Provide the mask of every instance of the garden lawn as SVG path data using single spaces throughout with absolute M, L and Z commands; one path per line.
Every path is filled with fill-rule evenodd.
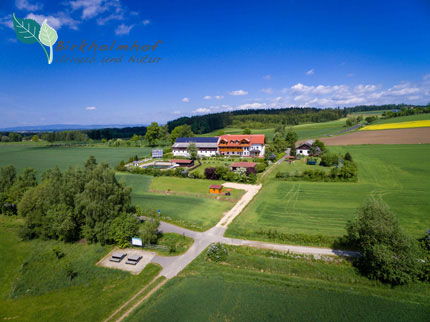
M 16 234 L 20 226 L 20 220 L 15 217 L 8 217 L 0 216 L 0 251 L 2 258 L 0 269 L 0 320 L 30 321 L 93 321 L 105 319 L 118 307 L 157 275 L 161 268 L 150 263 L 138 276 L 122 271 L 95 266 L 97 262 L 111 250 L 111 246 L 102 246 L 98 244 L 88 245 L 76 243 L 72 244 L 67 244 L 57 241 L 47 241 L 37 240 L 22 242 Z M 65 269 L 70 262 L 76 275 L 71 281 L 66 274 Z M 66 255 L 58 260 L 53 251 L 53 247 L 58 247 Z
M 214 196 L 208 193 L 210 184 L 215 183 L 221 183 L 216 181 L 168 177 L 157 177 L 153 178 L 149 176 L 125 173 L 117 173 L 117 177 L 121 180 L 125 180 L 126 184 L 132 187 L 132 203 L 144 209 L 151 209 L 160 210 L 161 216 L 163 220 L 191 229 L 199 231 L 207 230 L 213 226 L 222 218 L 223 214 L 233 207 L 237 198 L 243 193 L 241 190 L 232 191 L 232 197 L 221 196 L 219 200 Z M 150 192 L 149 188 L 159 191 L 164 191 L 164 193 L 154 192 Z M 166 191 L 171 188 L 170 192 Z
M 21 143 L 17 144 L 0 144 L 0 167 L 6 166 L 12 164 L 20 171 L 27 167 L 31 167 L 38 171 L 39 176 L 45 170 L 58 166 L 60 169 L 64 170 L 71 166 L 82 165 L 90 156 L 94 156 L 99 163 L 106 162 L 113 167 L 123 160 L 127 161 L 132 156 L 137 155 L 140 157 L 149 156 L 151 148 L 138 148 L 134 147 L 126 148 L 100 147 L 52 147 L 42 144 L 32 144 Z
M 227 230 L 228 236 L 267 240 L 289 243 L 307 244 L 321 246 L 332 246 L 332 242 L 338 237 L 344 235 L 346 222 L 354 217 L 357 208 L 362 205 L 365 199 L 371 196 L 381 196 L 389 205 L 398 218 L 402 227 L 412 236 L 416 238 L 423 237 L 430 224 L 428 213 L 430 206 L 430 191 L 427 186 L 430 179 L 430 145 L 364 145 L 344 147 L 330 147 L 329 151 L 343 153 L 349 151 L 358 167 L 358 183 L 308 182 L 303 181 L 293 182 L 275 180 L 276 168 L 265 181 L 262 190 L 239 217 L 234 220 Z M 282 240 L 269 238 L 267 233 L 271 230 L 289 235 Z M 284 164 L 280 168 L 290 167 Z M 308 242 L 306 236 L 311 236 Z M 315 238 L 321 235 L 325 238 Z
M 419 284 L 393 288 L 371 281 L 359 275 L 349 262 L 341 260 L 330 262 L 316 261 L 268 251 L 236 247 L 228 247 L 229 255 L 224 263 L 209 262 L 203 253 L 177 277 L 170 281 L 134 312 L 125 321 L 171 321 L 173 316 L 176 321 L 364 321 L 427 321 L 430 310 L 428 299 L 430 292 L 429 285 Z

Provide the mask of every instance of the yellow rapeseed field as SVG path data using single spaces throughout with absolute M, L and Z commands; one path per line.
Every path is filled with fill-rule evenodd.
M 377 130 L 396 129 L 413 128 L 426 127 L 430 127 L 430 120 L 421 120 L 417 121 L 412 121 L 406 122 L 392 123 L 373 125 L 366 126 L 360 129 L 361 130 Z

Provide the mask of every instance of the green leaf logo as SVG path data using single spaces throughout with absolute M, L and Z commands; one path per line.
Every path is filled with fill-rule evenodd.
M 24 19 L 16 17 L 13 13 L 13 25 L 18 39 L 22 42 L 27 44 L 31 44 L 36 42 L 40 44 L 46 55 L 49 64 L 51 64 L 53 59 L 53 46 L 58 38 L 57 32 L 52 27 L 48 25 L 46 18 L 43 22 L 41 27 L 34 19 Z M 50 50 L 49 56 L 44 45 L 48 46 Z

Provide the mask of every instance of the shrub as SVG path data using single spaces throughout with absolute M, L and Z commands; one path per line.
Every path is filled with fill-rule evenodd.
M 216 172 L 216 168 L 214 167 L 208 167 L 210 168 L 206 168 L 204 172 L 205 178 L 211 180 L 215 180 L 219 179 L 219 178 Z
M 338 157 L 336 154 L 328 152 L 327 152 L 322 155 L 320 165 L 328 167 L 338 165 Z
M 347 152 L 344 157 L 344 160 L 349 161 L 353 161 L 352 158 L 351 154 L 348 152 Z
M 65 255 L 65 253 L 58 247 L 54 247 L 52 250 L 54 253 L 57 259 L 60 259 L 64 257 Z
M 420 245 L 423 252 L 423 264 L 422 271 L 420 275 L 420 279 L 427 282 L 430 282 L 430 228 L 426 233 L 426 237 L 420 240 Z
M 351 246 L 356 247 L 360 250 L 361 255 L 356 262 L 356 264 L 362 273 L 371 279 L 376 279 L 394 285 L 405 284 L 416 279 L 420 271 L 419 252 L 416 243 L 402 231 L 396 218 L 385 203 L 379 199 L 369 199 L 363 207 L 358 212 L 357 218 L 353 221 L 347 224 L 347 240 Z
M 265 171 L 266 167 L 267 167 L 265 163 L 261 162 L 259 162 L 258 164 L 257 162 L 256 169 L 255 167 L 257 173 L 261 173 L 261 172 Z
M 227 259 L 228 253 L 228 252 L 224 245 L 222 245 L 219 241 L 218 243 L 210 245 L 207 251 L 207 257 L 211 260 L 215 262 L 225 261 Z

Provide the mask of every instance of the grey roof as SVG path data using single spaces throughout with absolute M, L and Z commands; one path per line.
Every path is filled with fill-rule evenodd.
M 217 142 L 213 143 L 195 143 L 195 144 L 197 148 L 216 148 L 218 147 Z M 172 146 L 172 148 L 189 148 L 187 147 L 191 144 L 189 143 L 194 143 L 195 142 L 189 142 L 187 143 L 174 143 Z
M 217 137 L 180 137 L 176 139 L 175 143 L 213 143 L 217 143 L 219 138 Z

